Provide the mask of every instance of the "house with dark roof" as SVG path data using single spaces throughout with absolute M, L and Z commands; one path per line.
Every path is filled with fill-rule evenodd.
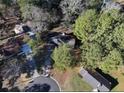
M 109 81 L 99 73 L 95 70 L 93 70 L 81 68 L 80 72 L 79 72 L 82 77 L 83 77 L 84 81 L 86 81 L 88 84 L 92 86 L 93 90 L 94 91 L 107 92 L 111 90 L 112 85 L 113 84 Z

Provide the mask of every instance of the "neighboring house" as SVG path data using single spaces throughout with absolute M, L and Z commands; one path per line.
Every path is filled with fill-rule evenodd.
M 23 33 L 23 30 L 22 25 L 16 25 L 14 29 L 15 33 L 18 34 Z
M 63 33 L 70 34 L 74 32 L 69 28 L 67 28 L 63 26 L 58 26 L 60 27 L 57 27 L 52 30 L 50 31 L 52 32 Z
M 24 44 L 21 46 L 21 50 L 26 56 L 30 54 L 31 52 L 32 54 L 32 50 L 28 44 Z
M 81 77 L 82 76 L 84 80 L 85 81 L 90 85 L 93 87 L 93 91 L 107 92 L 110 91 L 112 86 L 111 82 L 110 82 L 104 77 L 99 73 L 97 72 L 98 71 L 92 70 L 81 68 L 80 73 Z
M 20 25 L 16 25 L 14 29 L 15 33 L 18 35 L 23 33 L 27 33 L 31 39 L 37 40 L 36 39 L 36 35 L 31 29 L 28 25 L 24 24 L 18 24 Z
M 15 26 L 14 30 L 16 34 L 19 34 L 29 32 L 31 31 L 31 28 L 24 24 L 18 24 L 20 25 L 15 25 Z
M 63 33 L 59 32 L 45 32 L 47 33 L 43 33 L 41 36 L 42 40 L 55 45 L 56 46 L 62 45 L 64 43 L 73 48 L 75 47 L 76 39 L 73 35 L 64 33 L 63 31 Z
M 75 46 L 75 42 L 76 42 L 74 38 L 73 37 L 68 35 L 62 35 L 64 34 L 52 37 L 51 41 L 57 45 L 59 46 L 60 45 L 63 43 L 65 43 L 71 47 L 74 47 Z

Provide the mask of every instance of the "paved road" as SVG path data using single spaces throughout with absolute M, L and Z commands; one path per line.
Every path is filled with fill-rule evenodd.
M 43 77 L 44 76 L 40 76 L 36 78 L 28 84 L 28 88 L 29 88 L 35 84 L 40 84 L 41 85 L 46 84 L 50 86 L 49 92 L 59 92 L 60 90 L 59 86 L 56 81 L 51 78 Z M 42 92 L 41 90 L 40 92 Z

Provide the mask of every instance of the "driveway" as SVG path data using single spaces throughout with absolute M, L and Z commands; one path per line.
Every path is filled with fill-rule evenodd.
M 48 78 L 43 76 L 40 76 L 36 78 L 27 85 L 27 87 L 24 89 L 24 91 L 27 90 L 27 92 L 32 92 L 32 90 L 33 90 L 33 92 L 48 92 L 49 91 L 49 92 L 59 92 L 60 91 L 60 88 L 57 82 L 58 82 L 51 78 Z M 36 90 L 36 86 L 34 87 L 35 88 L 35 90 L 30 87 L 34 86 L 34 85 L 40 85 L 41 86 L 47 85 L 49 88 L 45 88 L 45 87 L 40 88 L 41 91 L 38 91 Z M 44 89 L 48 89 L 48 90 L 44 90 Z M 39 87 L 38 87 L 39 88 Z M 31 90 L 32 89 L 32 90 Z

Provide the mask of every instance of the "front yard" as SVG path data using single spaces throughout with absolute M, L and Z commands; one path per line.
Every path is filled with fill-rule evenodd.
M 56 69 L 53 71 L 53 77 L 57 80 L 60 85 L 62 91 L 67 91 L 65 92 L 69 91 L 70 92 L 71 91 L 76 92 L 91 91 L 92 91 L 92 88 L 89 86 L 91 85 L 89 85 L 84 81 L 83 80 L 78 74 L 78 70 L 73 68 L 74 69 L 69 69 L 65 72 L 62 72 Z
M 67 91 L 65 92 L 70 91 L 68 92 L 72 91 L 76 92 L 85 91 L 92 91 L 92 89 L 90 85 L 89 85 L 84 81 L 83 80 L 78 74 L 79 68 L 74 68 L 72 69 L 68 69 L 67 71 L 63 72 L 56 69 L 54 69 L 53 74 L 53 76 L 58 82 L 59 83 L 62 90 L 63 91 Z M 109 75 L 116 79 L 117 79 L 118 83 L 111 91 L 115 92 L 119 92 L 117 91 L 121 92 L 124 91 L 124 67 L 119 70 L 111 71 L 110 71 Z

